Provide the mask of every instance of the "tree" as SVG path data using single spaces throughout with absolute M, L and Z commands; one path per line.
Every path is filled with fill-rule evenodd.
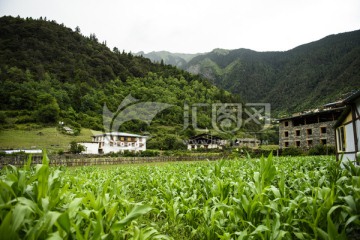
M 54 123 L 58 121 L 60 109 L 59 107 L 56 102 L 56 104 L 51 104 L 45 105 L 36 110 L 36 117 L 39 122 L 44 123 Z
M 83 151 L 85 151 L 85 147 L 84 146 L 79 144 L 75 141 L 72 141 L 70 144 L 70 152 L 74 154 L 78 154 L 82 152 Z
M 37 103 L 37 108 L 35 112 L 36 118 L 38 122 L 45 123 L 56 123 L 59 117 L 60 109 L 58 104 L 55 98 L 49 94 L 42 94 L 38 96 Z
M 6 118 L 6 114 L 4 112 L 0 112 L 0 124 L 6 124 L 7 122 Z

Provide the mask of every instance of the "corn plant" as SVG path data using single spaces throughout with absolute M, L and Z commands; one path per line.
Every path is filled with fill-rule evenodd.
M 43 164 L 32 166 L 29 160 L 22 169 L 9 166 L 1 171 L 0 180 L 0 236 L 10 239 L 200 239 L 352 239 L 359 238 L 360 226 L 360 168 L 350 163 L 341 166 L 333 157 L 324 156 L 310 157 L 263 157 L 259 159 L 248 159 L 223 160 L 216 162 L 172 163 L 161 165 L 153 165 L 121 166 L 108 169 L 97 167 L 66 168 L 62 169 L 49 167 L 46 155 L 44 155 Z

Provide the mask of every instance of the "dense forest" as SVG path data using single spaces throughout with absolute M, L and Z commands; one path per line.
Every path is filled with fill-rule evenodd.
M 234 93 L 240 94 L 246 102 L 271 102 L 272 109 L 286 114 L 318 106 L 342 98 L 344 94 L 360 87 L 360 30 L 351 32 L 328 36 L 318 41 L 302 45 L 291 50 L 283 52 L 258 52 L 247 49 L 228 50 L 216 49 L 207 54 L 197 56 L 190 60 L 185 68 L 190 72 L 202 75 L 212 80 L 214 84 Z
M 207 80 L 201 77 L 162 63 L 152 63 L 149 59 L 129 53 L 121 52 L 116 48 L 110 51 L 105 42 L 99 43 L 94 33 L 89 36 L 83 36 L 79 27 L 73 30 L 55 22 L 41 19 L 1 17 L 0 25 L 0 120 L 3 127 L 12 127 L 17 124 L 55 124 L 59 121 L 78 129 L 82 127 L 98 130 L 103 130 L 102 112 L 105 102 L 110 111 L 115 112 L 124 98 L 129 95 L 141 101 L 161 102 L 174 105 L 157 116 L 151 125 L 151 133 L 157 134 L 165 145 L 173 142 L 165 138 L 178 138 L 194 134 L 191 128 L 183 131 L 184 112 L 183 108 L 185 104 L 223 102 L 239 102 L 240 98 L 214 86 Z M 122 125 L 119 130 L 138 133 L 150 130 L 149 126 L 143 122 L 134 120 Z M 211 114 L 205 113 L 199 113 L 199 127 L 210 127 Z

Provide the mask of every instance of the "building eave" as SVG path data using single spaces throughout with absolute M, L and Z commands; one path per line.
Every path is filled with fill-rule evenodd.
M 139 137 L 146 138 L 149 136 L 146 136 L 135 134 L 120 132 L 109 132 L 111 133 L 106 133 L 94 135 L 92 137 L 110 136 L 116 136 L 131 137 Z
M 344 100 L 343 101 L 344 104 L 348 104 L 353 102 L 360 97 L 360 90 L 357 90 L 357 91 L 348 97 Z
M 329 113 L 343 110 L 347 107 L 344 106 L 342 107 L 335 108 L 329 109 L 327 109 L 316 112 L 311 112 L 298 115 L 277 119 L 279 122 L 294 119 L 301 118 L 311 116 L 315 116 L 324 113 Z

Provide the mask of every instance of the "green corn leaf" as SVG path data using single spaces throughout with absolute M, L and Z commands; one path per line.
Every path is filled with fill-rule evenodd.
M 269 228 L 264 225 L 260 225 L 250 234 L 252 235 L 256 235 L 262 232 L 269 232 L 270 230 Z
M 112 227 L 110 228 L 114 231 L 117 231 L 121 229 L 126 225 L 128 224 L 133 220 L 143 215 L 152 210 L 152 209 L 150 206 L 146 205 L 136 205 L 128 215 L 123 219 L 114 223 Z
M 360 224 L 360 222 L 356 220 L 358 220 L 360 217 L 360 215 L 355 215 L 353 216 L 352 216 L 346 221 L 345 228 L 350 224 L 353 222 L 357 221 L 357 222 L 359 226 Z
M 294 234 L 298 239 L 302 240 L 306 239 L 303 233 L 299 232 L 294 232 Z
M 31 212 L 30 208 L 28 206 L 20 204 L 16 204 L 16 205 L 13 210 L 13 214 L 12 218 L 13 218 L 12 225 L 12 229 L 15 233 L 16 232 L 26 219 L 25 216 L 30 212 Z
M 71 225 L 74 227 L 76 234 L 76 239 L 81 240 L 88 239 L 86 238 L 85 238 L 80 230 L 78 225 L 74 224 Z M 90 227 L 90 224 L 89 225 Z
M 347 195 L 349 196 L 346 196 L 343 198 L 348 205 L 351 209 L 353 213 L 356 213 L 357 211 L 357 209 L 355 201 L 353 196 L 351 195 Z
M 5 180 L 4 181 L 0 180 L 0 185 L 1 189 L 5 189 L 9 192 L 10 192 L 12 196 L 12 197 L 16 197 L 17 196 L 12 188 L 13 187 L 11 187 L 14 182 L 13 181 L 9 181 Z M 11 196 L 8 196 L 9 199 Z
M 237 232 L 235 232 L 236 236 L 237 234 L 238 236 L 237 240 L 242 240 L 246 237 L 248 236 L 247 229 L 243 230 L 245 231 Z
M 24 169 L 25 171 L 29 171 L 31 166 L 32 158 L 32 157 L 31 153 L 28 157 L 28 159 L 24 165 Z
M 153 228 L 148 228 L 148 230 L 147 228 L 143 234 L 142 233 L 142 238 L 140 239 L 150 239 L 159 232 L 155 229 Z
M 327 233 L 323 230 L 322 229 L 317 227 L 316 230 L 319 235 L 321 238 L 321 239 L 326 240 L 330 240 L 329 237 L 328 233 Z
M 43 149 L 43 153 L 42 162 L 43 165 L 49 166 L 49 161 L 50 161 L 47 155 L 46 149 Z
M 47 239 L 45 240 L 63 240 L 63 238 L 61 237 L 59 232 L 57 231 L 58 232 L 50 233 Z
M 111 207 L 107 212 L 107 216 L 106 219 L 108 222 L 112 220 L 114 217 L 118 209 L 118 203 L 114 203 Z
M 12 213 L 9 211 L 1 223 L 0 228 L 0 236 L 5 236 L 9 239 L 19 239 L 17 235 L 13 230 L 12 223 Z
M 70 218 L 74 217 L 82 201 L 82 198 L 75 198 L 69 205 L 68 209 L 69 215 Z
M 70 224 L 69 214 L 66 212 L 65 212 L 61 214 L 57 220 L 57 222 L 60 226 L 66 233 L 70 233 L 70 229 L 71 223 Z
M 43 198 L 47 196 L 48 186 L 49 169 L 48 165 L 41 164 L 36 166 L 36 176 L 38 181 L 37 186 L 37 201 L 40 202 L 41 200 L 41 198 Z

